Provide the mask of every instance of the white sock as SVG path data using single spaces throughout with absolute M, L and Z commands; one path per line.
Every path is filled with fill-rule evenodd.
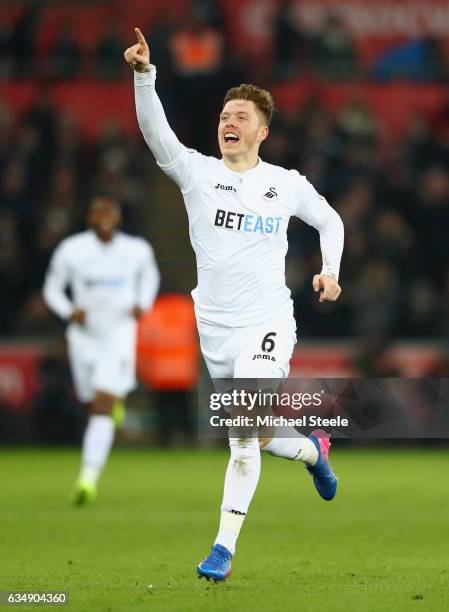
M 258 437 L 241 439 L 237 438 L 230 438 L 229 442 L 231 454 L 225 478 L 221 517 L 219 530 L 215 542 L 224 546 L 234 555 L 236 543 L 242 525 L 259 480 L 261 460 Z
M 292 460 L 301 461 L 311 466 L 315 465 L 319 457 L 317 449 L 310 439 L 301 435 L 292 427 L 284 427 L 275 429 L 275 434 L 273 438 L 262 450 L 266 451 L 274 455 L 286 458 Z
M 223 510 L 221 512 L 219 530 L 214 544 L 220 544 L 226 548 L 234 555 L 235 551 L 236 543 L 238 537 L 245 518 L 246 514 L 237 514 Z
M 85 480 L 95 485 L 105 464 L 110 452 L 114 438 L 114 423 L 111 416 L 103 415 L 92 415 L 89 419 L 83 438 L 82 455 L 82 461 L 80 475 L 80 479 Z

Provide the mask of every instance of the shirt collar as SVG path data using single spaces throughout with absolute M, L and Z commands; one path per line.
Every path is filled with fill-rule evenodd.
M 117 241 L 120 235 L 119 231 L 116 232 L 111 241 L 107 242 L 104 242 L 98 238 L 98 237 L 94 230 L 90 229 L 88 231 L 92 239 L 92 240 L 102 247 L 105 248 L 109 247 L 117 243 Z
M 220 161 L 223 167 L 232 175 L 236 177 L 241 177 L 245 175 L 247 176 L 249 175 L 256 174 L 260 172 L 264 164 L 263 160 L 259 157 L 258 158 L 258 163 L 254 167 L 249 169 L 242 172 L 235 171 L 229 168 L 225 163 L 222 157 Z

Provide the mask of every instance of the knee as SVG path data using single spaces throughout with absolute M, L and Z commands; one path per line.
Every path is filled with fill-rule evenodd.
M 273 437 L 262 437 L 264 438 L 259 438 L 259 446 L 261 450 L 264 450 L 267 445 L 273 440 Z
M 231 438 L 229 441 L 229 445 L 231 453 L 231 457 L 235 460 L 240 461 L 244 461 L 248 460 L 253 457 L 260 454 L 259 442 L 257 437 L 251 437 L 247 438 Z
M 109 408 L 109 407 L 102 404 L 98 404 L 94 402 L 91 406 L 91 410 L 90 411 L 91 415 L 100 416 L 112 416 L 112 408 Z
M 91 405 L 91 414 L 94 415 L 108 416 L 112 416 L 113 409 L 116 399 L 117 398 L 104 394 L 98 393 L 94 399 Z
M 235 438 L 229 440 L 230 452 L 231 450 L 230 466 L 234 473 L 244 477 L 256 472 L 260 469 L 260 450 L 257 436 L 253 438 Z

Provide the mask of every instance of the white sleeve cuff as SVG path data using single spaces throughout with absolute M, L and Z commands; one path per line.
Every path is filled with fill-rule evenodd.
M 150 64 L 148 71 L 144 72 L 140 72 L 134 71 L 134 82 L 136 86 L 142 86 L 155 83 L 157 71 L 156 66 Z

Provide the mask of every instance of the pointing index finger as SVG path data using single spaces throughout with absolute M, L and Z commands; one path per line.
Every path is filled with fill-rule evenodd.
M 145 39 L 142 33 L 139 28 L 135 27 L 135 32 L 139 43 L 146 46 L 147 44 Z

